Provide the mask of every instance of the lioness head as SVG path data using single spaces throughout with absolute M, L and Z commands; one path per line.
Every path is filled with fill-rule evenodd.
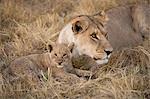
M 70 61 L 71 63 L 72 51 L 74 44 L 72 43 L 68 45 L 69 44 L 54 44 L 56 43 L 49 45 L 51 54 L 51 58 L 53 61 L 57 66 L 58 67 L 62 67 L 69 64 Z
M 93 58 L 98 64 L 102 64 L 107 63 L 109 58 L 111 54 L 113 49 L 108 40 L 107 39 L 107 33 L 105 30 L 104 25 L 107 20 L 108 20 L 104 14 L 100 13 L 92 16 L 87 16 L 85 15 L 79 16 L 73 19 L 64 27 L 60 33 L 58 40 L 58 43 L 69 43 L 74 42 L 75 46 L 73 50 L 73 55 L 87 55 Z

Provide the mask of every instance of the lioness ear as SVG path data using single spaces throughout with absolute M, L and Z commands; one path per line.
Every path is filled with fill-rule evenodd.
M 109 19 L 107 15 L 104 10 L 102 11 L 101 11 L 98 13 L 93 15 L 94 17 L 95 18 L 104 23 L 105 24 Z
M 81 33 L 85 31 L 88 27 L 89 25 L 88 21 L 84 20 L 79 20 L 75 22 L 72 24 L 72 29 L 75 34 Z
M 69 49 L 71 53 L 73 52 L 74 44 L 75 43 L 70 43 L 68 46 Z

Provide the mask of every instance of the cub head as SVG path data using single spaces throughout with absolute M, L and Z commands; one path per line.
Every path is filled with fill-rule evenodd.
M 64 27 L 60 33 L 58 40 L 58 43 L 69 43 L 73 42 L 75 45 L 74 49 L 73 50 L 73 55 L 87 55 L 94 59 L 98 64 L 102 64 L 107 63 L 110 56 L 113 50 L 113 49 L 108 40 L 107 39 L 107 33 L 104 27 L 105 24 L 108 19 L 106 15 L 105 15 L 104 12 L 98 14 L 91 16 L 87 16 L 85 15 L 79 16 L 73 19 Z
M 51 54 L 51 58 L 55 64 L 59 67 L 63 67 L 64 65 L 69 63 L 70 61 L 71 63 L 72 54 L 72 50 L 74 46 L 74 44 L 72 43 L 68 45 L 69 44 L 54 44 L 56 43 L 49 45 L 50 50 Z

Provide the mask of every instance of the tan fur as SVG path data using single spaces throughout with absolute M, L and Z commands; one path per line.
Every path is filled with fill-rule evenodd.
M 133 26 L 136 32 L 142 33 L 140 34 L 142 35 L 145 40 L 145 38 L 148 39 L 146 38 L 150 39 L 150 5 L 137 5 L 139 6 L 135 5 L 132 10 L 133 14 L 132 12 L 133 22 Z
M 70 50 L 71 50 L 73 46 L 72 45 L 68 47 L 66 44 L 55 44 L 57 45 L 53 45 L 52 51 L 50 54 L 49 52 L 41 54 L 34 54 L 22 57 L 19 58 L 13 61 L 8 68 L 10 74 L 15 76 L 16 77 L 21 78 L 30 82 L 33 81 L 31 82 L 37 83 L 41 82 L 40 80 L 42 76 L 41 73 L 41 69 L 44 73 L 49 67 L 52 71 L 52 76 L 55 77 L 65 77 L 69 74 L 67 73 L 71 73 L 75 74 L 76 73 L 74 68 L 72 66 L 71 59 L 72 55 Z M 11 80 L 15 79 L 17 78 L 13 78 Z
M 111 44 L 113 47 L 113 48 L 117 50 L 120 49 L 127 47 L 134 47 L 142 44 L 143 40 L 143 37 L 148 36 L 150 35 L 150 30 L 149 32 L 150 24 L 150 6 L 148 5 L 137 5 L 133 6 L 126 6 L 118 7 L 111 9 L 106 12 L 109 18 L 109 20 L 106 25 L 106 28 L 108 32 L 108 39 Z
M 58 39 L 58 43 L 66 43 L 68 44 L 73 42 L 75 45 L 73 52 L 73 56 L 84 55 L 86 55 L 94 59 L 95 59 L 98 64 L 103 64 L 108 62 L 108 58 L 109 58 L 111 53 L 113 49 L 107 39 L 107 32 L 106 32 L 104 27 L 103 26 L 106 22 L 107 20 L 108 22 L 107 16 L 105 16 L 104 12 L 99 14 L 98 14 L 92 17 L 84 15 L 80 16 L 77 17 L 71 20 L 61 31 Z M 100 22 L 92 20 L 95 19 L 100 20 Z M 106 53 L 109 52 L 108 54 Z
M 79 79 L 77 76 L 90 76 L 91 74 L 91 72 L 89 71 L 81 71 L 83 70 L 73 68 L 71 60 L 72 56 L 71 50 L 72 50 L 74 45 L 72 44 L 68 46 L 67 44 L 53 44 L 53 48 L 52 46 L 51 51 L 52 49 L 51 53 L 49 52 L 41 54 L 34 54 L 26 56 L 24 56 L 14 60 L 6 70 L 4 74 L 9 74 L 11 75 L 7 75 L 11 82 L 14 81 L 16 81 L 18 79 L 22 79 L 33 84 L 36 84 L 40 83 L 41 85 L 41 79 L 43 79 L 42 74 L 47 72 L 48 68 L 51 70 L 52 70 L 52 76 L 56 78 L 59 77 L 66 79 L 72 77 L 74 78 L 74 76 L 76 80 Z M 76 75 L 71 75 L 74 74 Z
M 150 35 L 150 24 L 149 26 L 150 20 L 150 6 L 148 5 L 137 5 L 135 6 L 125 6 L 113 8 L 107 11 L 106 10 L 106 14 L 102 13 L 98 13 L 91 16 L 87 15 L 84 15 L 78 16 L 72 19 L 61 31 L 58 40 L 59 43 L 67 43 L 74 42 L 75 46 L 74 50 L 75 54 L 73 55 L 78 55 L 76 54 L 82 55 L 84 54 L 89 56 L 93 58 L 96 58 L 102 61 L 101 64 L 105 63 L 104 60 L 107 56 L 104 50 L 112 51 L 112 46 L 114 50 L 118 50 L 127 47 L 132 47 L 140 45 L 143 41 L 143 37 L 149 37 Z M 94 43 L 90 35 L 91 34 L 95 32 L 97 36 L 98 38 L 99 36 L 99 40 L 95 42 Z M 75 26 L 79 26 L 79 29 L 82 28 L 82 30 L 77 32 Z

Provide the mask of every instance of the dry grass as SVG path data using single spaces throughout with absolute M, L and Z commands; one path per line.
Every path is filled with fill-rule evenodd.
M 48 79 L 44 82 L 42 87 L 39 87 L 32 85 L 32 82 L 25 82 L 16 81 L 16 84 L 13 86 L 3 79 L 2 71 L 6 68 L 11 61 L 18 57 L 35 53 L 42 53 L 49 42 L 56 40 L 59 32 L 63 26 L 67 23 L 70 18 L 76 15 L 83 14 L 92 14 L 97 12 L 102 9 L 106 10 L 117 6 L 129 4 L 140 3 L 150 3 L 150 0 L 86 0 L 80 0 L 82 1 L 74 0 L 0 0 L 0 71 L 0 98 L 15 98 L 13 99 L 22 98 L 29 99 L 38 98 L 63 99 L 61 98 L 78 99 L 139 99 L 150 98 L 150 45 L 149 40 L 147 41 L 141 46 L 131 49 L 125 49 L 121 51 L 116 52 L 112 57 L 107 65 L 102 66 L 96 74 L 98 78 L 93 80 L 89 79 L 88 81 L 80 80 L 75 80 L 67 79 L 60 81 L 62 82 L 56 80 L 51 77 L 50 72 L 48 72 Z

